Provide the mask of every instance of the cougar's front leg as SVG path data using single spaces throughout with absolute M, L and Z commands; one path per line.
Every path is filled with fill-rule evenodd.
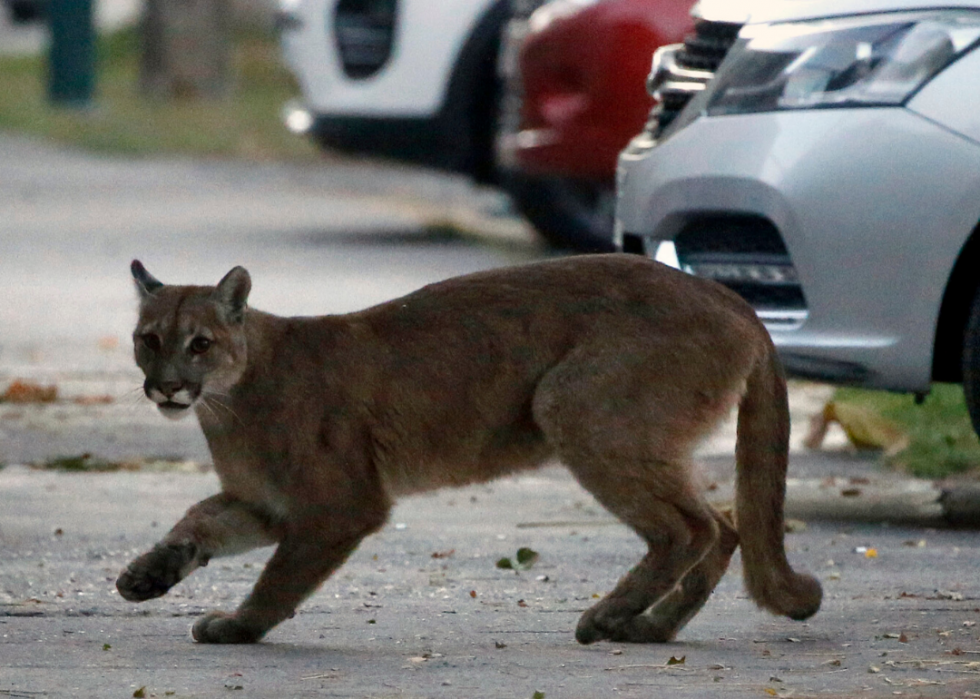
M 234 554 L 274 543 L 279 538 L 276 525 L 257 508 L 223 493 L 208 498 L 193 506 L 165 537 L 148 552 L 133 560 L 117 579 L 116 586 L 123 598 L 137 602 L 159 597 L 197 568 L 206 565 L 212 557 Z
M 383 525 L 387 515 L 387 510 L 376 513 L 357 512 L 356 521 L 340 521 L 338 517 L 309 518 L 292 523 L 263 571 L 252 592 L 235 613 L 212 612 L 199 619 L 193 626 L 192 635 L 196 641 L 204 643 L 249 643 L 258 641 L 269 629 L 293 615 L 298 605 L 343 563 L 363 538 Z

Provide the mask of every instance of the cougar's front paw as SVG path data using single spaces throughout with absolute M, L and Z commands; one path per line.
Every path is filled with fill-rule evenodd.
M 198 548 L 192 543 L 157 545 L 149 552 L 131 562 L 116 581 L 116 587 L 123 598 L 130 601 L 138 602 L 162 596 L 193 568 Z
M 219 611 L 211 612 L 197 620 L 192 628 L 192 635 L 195 641 L 202 643 L 221 643 L 234 644 L 255 643 L 261 638 L 262 633 L 249 628 L 243 624 L 233 615 Z

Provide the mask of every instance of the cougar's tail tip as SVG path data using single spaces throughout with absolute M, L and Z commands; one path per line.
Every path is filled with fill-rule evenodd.
M 822 600 L 822 587 L 818 580 L 810 575 L 793 573 L 790 578 L 768 590 L 759 590 L 757 594 L 752 595 L 759 605 L 771 612 L 794 620 L 801 621 L 813 616 L 820 608 Z
M 804 620 L 814 615 L 820 608 L 822 600 L 822 586 L 816 578 L 810 575 L 797 575 L 796 604 L 785 613 L 792 620 Z

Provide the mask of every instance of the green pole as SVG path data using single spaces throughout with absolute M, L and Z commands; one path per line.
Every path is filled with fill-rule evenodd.
M 48 9 L 50 37 L 48 95 L 51 102 L 59 106 L 83 107 L 90 103 L 94 90 L 95 56 L 95 33 L 92 0 L 50 0 Z

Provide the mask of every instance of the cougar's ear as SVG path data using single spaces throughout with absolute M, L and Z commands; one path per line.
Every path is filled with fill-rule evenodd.
M 133 260 L 131 264 L 131 272 L 134 279 L 137 290 L 141 299 L 145 299 L 151 296 L 158 290 L 165 285 L 150 274 L 139 260 Z
M 214 296 L 225 319 L 230 322 L 239 323 L 243 320 L 247 299 L 251 286 L 250 274 L 242 266 L 236 266 L 224 276 L 215 289 Z

